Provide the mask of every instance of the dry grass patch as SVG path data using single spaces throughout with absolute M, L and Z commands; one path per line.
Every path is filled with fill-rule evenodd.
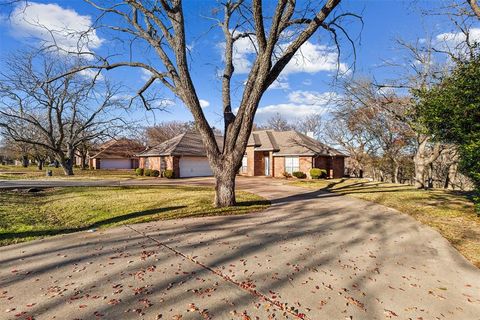
M 317 189 L 323 189 L 334 192 L 381 204 L 393 208 L 410 215 L 419 221 L 436 229 L 458 249 L 464 256 L 478 267 L 480 267 L 480 219 L 475 212 L 473 202 L 469 200 L 469 194 L 465 192 L 453 191 L 441 189 L 425 190 L 420 190 L 408 185 L 374 182 L 358 179 L 337 179 L 333 180 L 301 180 L 290 183 L 299 186 Z
M 259 196 L 246 192 L 237 192 L 238 207 L 216 208 L 211 205 L 214 195 L 214 188 L 206 187 L 180 186 L 159 186 L 157 187 L 84 187 L 50 188 L 34 193 L 27 192 L 23 190 L 0 190 L 0 246 L 46 236 L 98 228 L 102 228 L 126 224 L 187 217 L 201 217 L 205 216 L 242 214 L 262 210 L 269 206 L 269 201 Z

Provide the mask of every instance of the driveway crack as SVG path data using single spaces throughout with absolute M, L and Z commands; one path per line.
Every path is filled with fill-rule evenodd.
M 175 254 L 184 258 L 219 277 L 225 281 L 230 283 L 253 296 L 269 303 L 276 307 L 276 308 L 293 316 L 299 319 L 309 319 L 305 313 L 300 313 L 297 309 L 291 308 L 287 308 L 287 304 L 270 298 L 264 294 L 253 288 L 246 286 L 239 282 L 224 274 L 220 271 L 213 268 L 190 256 L 185 254 L 178 250 L 141 231 L 137 230 L 130 225 L 126 225 L 129 229 L 167 249 Z

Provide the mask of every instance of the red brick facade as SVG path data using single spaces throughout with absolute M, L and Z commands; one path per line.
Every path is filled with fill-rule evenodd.
M 174 171 L 174 177 L 177 178 L 180 176 L 179 158 L 174 156 L 151 156 L 149 157 L 140 157 L 139 162 L 139 167 L 146 169 L 158 170 L 161 172 L 167 169 Z M 148 158 L 148 166 L 146 166 L 147 158 Z
M 265 157 L 268 156 L 270 160 L 270 176 L 275 177 L 283 177 L 283 173 L 285 172 L 285 157 L 281 156 L 273 156 L 272 152 L 255 151 L 253 145 L 246 148 L 247 166 L 246 173 L 242 174 L 248 176 L 265 176 Z M 299 170 L 307 175 L 307 178 L 310 178 L 310 169 L 315 167 L 316 168 L 325 169 L 330 178 L 341 178 L 344 174 L 344 157 L 340 157 L 320 156 L 316 157 L 304 156 L 299 156 Z

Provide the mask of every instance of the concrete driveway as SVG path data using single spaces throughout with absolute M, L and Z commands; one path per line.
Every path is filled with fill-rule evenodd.
M 267 211 L 248 215 L 174 220 L 132 225 L 102 231 L 77 233 L 0 248 L 0 319 L 22 319 L 31 316 L 37 319 L 327 319 L 480 319 L 480 271 L 468 262 L 438 233 L 407 216 L 379 205 L 343 196 L 288 186 L 277 180 L 247 178 L 238 180 L 238 186 L 272 199 L 273 205 Z M 191 179 L 181 183 L 210 184 L 212 179 Z

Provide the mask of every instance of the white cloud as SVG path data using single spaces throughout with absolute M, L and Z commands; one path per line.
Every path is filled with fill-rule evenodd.
M 343 73 L 348 70 L 347 64 L 343 63 L 338 64 L 338 53 L 332 48 L 324 45 L 314 44 L 312 42 L 306 41 L 295 54 L 282 72 L 283 75 L 302 72 L 309 73 L 315 73 L 323 71 L 331 72 L 338 70 Z M 286 49 L 289 44 L 281 45 L 281 49 Z
M 92 20 L 90 16 L 84 16 L 71 9 L 66 9 L 56 4 L 45 4 L 33 2 L 26 3 L 21 1 L 12 12 L 10 21 L 11 25 L 11 33 L 18 38 L 26 40 L 33 38 L 42 45 L 49 46 L 55 44 L 62 50 L 72 52 L 89 52 L 101 46 L 103 39 L 99 38 L 95 30 L 91 30 L 92 24 Z
M 293 91 L 288 96 L 288 102 L 285 103 L 269 105 L 258 108 L 255 118 L 256 121 L 260 123 L 264 122 L 278 113 L 286 119 L 292 119 L 302 118 L 308 115 L 315 114 L 321 114 L 327 112 L 331 101 L 337 95 L 332 92 L 326 92 L 322 93 L 313 91 Z
M 166 99 L 158 99 L 153 102 L 152 105 L 157 108 L 168 108 L 176 106 L 176 104 L 174 100 L 172 99 L 168 99 L 164 98 Z
M 461 54 L 465 53 L 467 39 L 466 35 L 462 32 L 456 32 L 458 33 L 450 32 L 445 32 L 437 35 L 434 40 L 434 45 L 442 50 L 448 51 L 452 52 L 456 54 Z M 469 31 L 469 35 L 468 44 L 472 47 L 476 44 L 480 44 L 480 28 L 471 28 Z
M 152 74 L 153 73 L 148 70 L 143 68 L 140 69 L 141 75 L 141 80 L 145 81 L 145 82 L 149 80 L 151 78 Z
M 210 102 L 206 100 L 200 99 L 199 98 L 200 105 L 202 108 L 206 108 L 206 107 L 210 106 Z
M 98 70 L 90 69 L 86 69 L 78 72 L 78 74 L 88 79 L 92 79 L 96 78 L 96 80 L 103 80 L 104 78 L 102 74 L 98 74 Z
M 289 82 L 288 81 L 286 77 L 281 76 L 277 78 L 268 89 L 279 89 L 286 90 L 290 88 Z
M 298 90 L 291 92 L 288 96 L 288 100 L 294 103 L 311 105 L 326 104 L 332 100 L 337 94 L 330 92 L 321 93 L 313 91 L 304 91 Z
M 315 44 L 309 41 L 302 45 L 282 72 L 282 76 L 295 73 L 315 73 L 324 71 L 329 72 L 339 71 L 343 73 L 348 70 L 348 66 L 344 63 L 338 64 L 338 54 L 335 48 L 319 44 Z M 256 45 L 256 36 L 238 39 L 234 44 L 233 51 L 233 62 L 236 74 L 245 74 L 249 72 L 252 66 L 252 62 L 257 52 Z M 289 42 L 280 44 L 276 51 L 276 55 L 278 55 L 289 46 Z M 225 43 L 221 43 L 218 47 L 222 49 L 222 54 L 225 47 Z
M 306 79 L 301 83 L 306 86 L 310 86 L 312 84 L 312 80 L 310 79 Z
M 457 45 L 461 43 L 466 41 L 466 37 L 464 33 L 460 32 L 456 33 L 446 32 L 448 33 L 443 33 L 436 36 L 435 39 L 438 42 L 444 42 L 450 45 Z M 480 42 L 480 28 L 472 28 L 469 35 L 470 39 L 470 43 Z
M 256 42 L 256 38 L 252 36 L 252 38 L 246 37 L 247 38 L 242 38 L 238 40 L 234 43 L 233 52 L 233 63 L 236 73 L 240 74 L 244 74 L 249 72 L 252 66 L 251 57 L 253 55 L 257 52 L 254 42 Z M 222 48 L 226 48 L 224 43 Z

